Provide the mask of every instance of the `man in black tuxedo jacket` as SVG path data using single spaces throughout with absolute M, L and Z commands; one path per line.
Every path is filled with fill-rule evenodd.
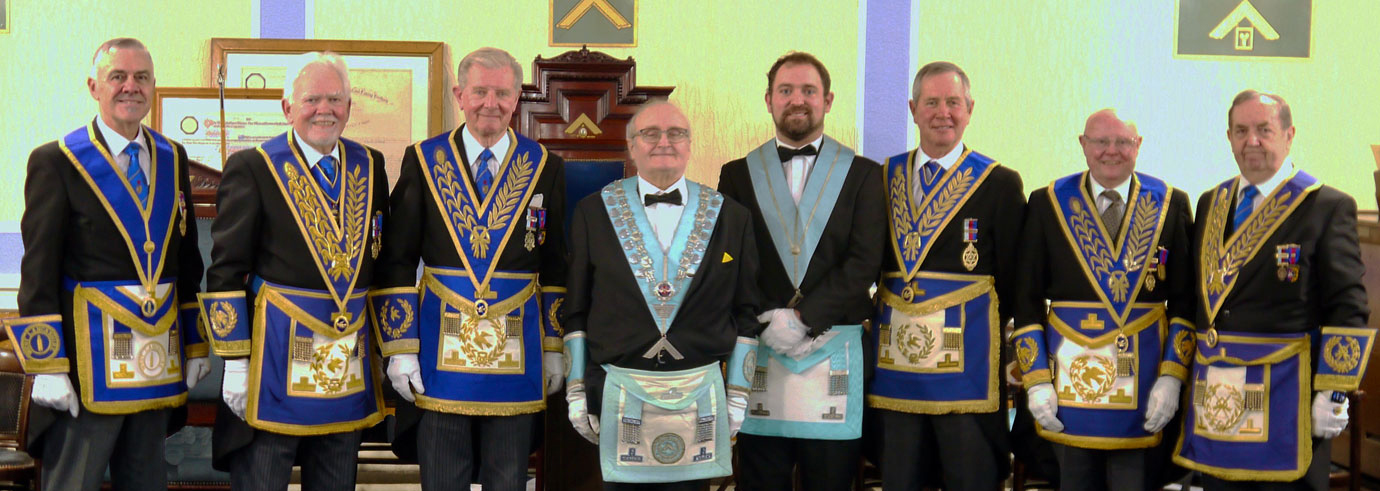
M 684 178 L 691 147 L 690 123 L 676 106 L 660 101 L 641 108 L 628 124 L 629 149 L 639 176 L 618 181 L 578 203 L 570 225 L 571 255 L 567 302 L 565 346 L 571 369 L 567 380 L 570 419 L 578 432 L 599 445 L 605 489 L 620 490 L 656 483 L 656 489 L 699 489 L 705 479 L 731 474 L 730 438 L 742 422 L 747 403 L 746 359 L 756 346 L 758 299 L 757 285 L 758 257 L 748 210 L 712 189 Z M 728 362 L 726 389 L 719 363 Z
M 43 459 L 43 489 L 98 490 L 108 463 L 115 489 L 165 489 L 164 438 L 172 407 L 184 404 L 187 390 L 207 374 L 207 347 L 197 326 L 195 302 L 203 269 L 191 207 L 187 155 L 183 146 L 140 124 L 149 110 L 155 84 L 153 61 L 144 44 L 129 37 L 104 42 L 94 54 L 88 88 L 100 109 L 94 121 L 32 151 L 28 164 L 21 232 L 25 246 L 18 299 L 20 318 L 6 320 L 6 328 L 25 371 L 34 375 L 30 450 Z
M 226 359 L 221 404 L 213 437 L 213 465 L 230 472 L 233 489 L 286 489 L 295 462 L 300 462 L 303 486 L 312 489 L 353 489 L 361 431 L 383 419 L 380 373 L 364 298 L 375 280 L 374 263 L 380 252 L 382 229 L 388 218 L 387 177 L 381 152 L 341 136 L 349 119 L 351 95 L 347 66 L 338 54 L 314 52 L 303 55 L 288 69 L 282 108 L 292 128 L 257 147 L 236 152 L 227 161 L 217 197 L 218 216 L 212 227 L 212 263 L 207 272 L 207 292 L 200 296 L 213 350 Z
M 802 471 L 802 483 L 808 490 L 844 490 L 850 488 L 858 463 L 862 421 L 862 325 L 873 313 L 868 291 L 879 275 L 886 234 L 881 166 L 824 134 L 823 121 L 833 102 L 828 69 L 810 53 L 792 52 L 780 57 L 769 71 L 765 100 L 775 122 L 776 137 L 743 157 L 724 165 L 718 187 L 726 196 L 746 205 L 751 213 L 762 270 L 757 279 L 765 311 L 758 320 L 769 324 L 759 339 L 748 417 L 739 438 L 739 488 L 746 490 L 790 489 L 795 466 Z
M 1356 225 L 1355 199 L 1319 181 L 1296 166 L 1288 153 L 1296 132 L 1287 102 L 1277 95 L 1248 90 L 1236 95 L 1228 112 L 1228 137 L 1241 173 L 1204 193 L 1198 202 L 1193 245 L 1198 278 L 1197 352 L 1189 380 L 1183 432 L 1174 459 L 1177 464 L 1204 472 L 1204 489 L 1327 489 L 1331 442 L 1348 424 L 1346 391 L 1358 388 L 1376 332 L 1367 326 L 1368 311 Z

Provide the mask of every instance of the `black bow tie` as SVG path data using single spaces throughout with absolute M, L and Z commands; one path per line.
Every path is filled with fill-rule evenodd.
M 812 156 L 817 155 L 818 151 L 812 144 L 797 149 L 793 149 L 782 146 L 778 146 L 778 154 L 780 159 L 783 163 L 788 161 L 797 156 Z
M 658 203 L 662 203 L 679 206 L 683 206 L 681 192 L 677 189 L 668 193 L 660 194 L 644 194 L 644 207 L 649 207 Z

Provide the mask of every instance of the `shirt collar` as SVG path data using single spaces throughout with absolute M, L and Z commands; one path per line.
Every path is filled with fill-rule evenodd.
M 471 134 L 466 125 L 461 132 L 466 155 L 466 162 L 472 167 L 482 151 L 485 147 Z M 494 155 L 496 160 L 501 161 L 506 155 L 511 144 L 511 140 L 505 130 L 504 135 L 494 144 L 489 148 Z
M 295 130 L 293 130 L 294 137 L 298 143 L 304 159 L 307 166 L 316 165 L 324 155 L 313 147 L 305 142 Z M 338 141 L 331 153 L 338 163 L 342 161 L 339 154 L 341 146 Z
M 663 191 L 640 175 L 638 177 L 638 187 L 639 195 L 654 194 L 669 193 L 678 189 L 682 197 L 682 203 L 684 203 L 688 195 L 686 181 L 683 175 L 670 187 Z M 642 200 L 640 195 L 637 200 L 640 204 Z
M 821 135 L 813 141 L 806 145 L 813 145 L 817 152 L 821 149 L 822 141 L 824 136 L 822 132 Z M 793 146 L 782 142 L 779 138 L 775 138 L 776 145 L 779 147 L 783 147 L 791 149 L 796 149 L 805 147 L 804 145 L 800 146 Z
M 1129 200 L 1129 191 L 1131 183 L 1134 178 L 1134 173 L 1132 176 L 1127 178 L 1126 180 L 1116 187 L 1111 189 L 1119 193 L 1125 203 Z M 1096 179 L 1089 175 L 1088 179 L 1090 184 L 1091 194 L 1094 199 L 1097 199 L 1103 191 L 1110 189 L 1101 185 Z
M 101 117 L 97 116 L 96 119 L 97 127 L 108 146 L 113 156 L 120 155 L 132 140 L 129 140 L 109 126 L 105 124 Z M 148 151 L 149 147 L 145 141 L 141 126 L 141 128 L 134 141 L 138 142 L 141 146 L 141 150 Z
M 949 153 L 939 158 L 935 158 L 926 154 L 921 148 L 917 150 L 918 157 L 922 157 L 925 159 L 917 163 L 917 168 L 924 164 L 930 160 L 934 160 L 946 171 L 957 163 L 965 148 L 964 144 L 961 140 Z
M 1289 177 L 1293 174 L 1294 166 L 1291 155 L 1286 157 L 1279 170 L 1268 180 L 1257 187 L 1261 198 L 1269 195 Z M 1238 199 L 1247 187 L 1252 184 L 1242 176 L 1238 175 L 1239 182 L 1236 195 Z

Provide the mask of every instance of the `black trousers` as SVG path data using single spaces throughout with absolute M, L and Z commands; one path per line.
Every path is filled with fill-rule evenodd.
M 1089 449 L 1070 446 L 1055 443 L 1054 452 L 1059 462 L 1060 486 L 1061 491 L 1136 491 L 1156 488 L 1156 477 L 1160 475 L 1160 468 L 1154 460 L 1153 448 L 1107 450 Z
M 94 491 L 100 489 L 108 463 L 111 475 L 112 488 L 118 490 L 166 490 L 167 468 L 164 443 L 170 411 L 166 409 L 143 411 L 126 415 L 106 415 L 93 413 L 83 408 L 75 419 L 66 412 L 54 412 L 57 418 L 44 434 L 44 446 L 42 464 L 42 489 L 47 490 L 76 491 Z
M 883 431 L 881 466 L 884 488 L 888 491 L 919 491 L 924 487 L 942 487 L 949 491 L 992 491 L 1001 489 L 1009 471 L 1009 444 L 1007 440 L 1006 410 L 989 413 L 929 415 L 879 410 Z
M 1202 475 L 1202 486 L 1205 491 L 1324 491 L 1329 490 L 1329 481 L 1331 446 L 1331 440 L 1313 438 L 1313 458 L 1304 475 L 1300 479 L 1290 482 L 1234 481 L 1217 478 L 1204 473 Z M 1301 417 L 1310 417 L 1306 414 Z
M 358 455 L 362 432 L 358 431 L 303 437 L 286 435 L 255 429 L 253 438 L 248 445 L 237 450 L 230 458 L 231 489 L 235 491 L 282 491 L 288 488 L 294 462 L 301 463 L 301 488 L 305 491 L 330 490 L 346 491 L 355 489 Z
M 741 491 L 775 491 L 792 489 L 793 468 L 800 467 L 802 489 L 806 491 L 849 491 L 857 471 L 862 440 L 820 440 L 762 436 L 739 433 L 737 446 L 739 471 L 737 489 Z
M 423 410 L 417 431 L 417 456 L 420 469 L 422 489 L 429 491 L 452 490 L 468 490 L 476 464 L 472 443 L 476 431 L 480 442 L 479 482 L 485 491 L 522 491 L 526 489 L 528 459 L 532 442 L 531 437 L 536 420 L 533 414 L 509 416 L 471 416 Z

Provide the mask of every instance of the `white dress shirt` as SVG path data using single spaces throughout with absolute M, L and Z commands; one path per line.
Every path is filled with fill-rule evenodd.
M 645 209 L 648 220 L 654 230 L 661 245 L 663 252 L 668 251 L 673 240 L 684 208 L 683 204 L 679 206 L 665 203 L 657 203 Z M 667 189 L 662 190 L 638 175 L 638 194 L 635 198 L 639 204 L 643 202 L 643 195 L 650 194 L 663 194 L 678 190 L 682 197 L 682 203 L 686 202 L 688 195 L 686 181 L 683 176 Z
M 1101 194 L 1109 188 L 1103 186 L 1094 178 L 1090 176 L 1089 179 L 1091 189 L 1099 214 L 1105 211 L 1112 201 Z M 1115 188 L 1110 188 L 1118 193 L 1121 197 L 1123 203 L 1127 203 L 1131 200 L 1128 195 L 1132 178 L 1129 177 Z
M 295 139 L 299 143 L 305 162 L 309 168 L 316 166 L 324 155 L 302 139 L 300 135 L 293 130 Z M 340 154 L 341 146 L 338 142 L 330 154 L 336 161 L 337 179 L 339 179 L 340 170 L 343 169 L 343 161 Z
M 112 157 L 121 176 L 126 176 L 130 159 L 128 155 L 123 153 L 130 141 L 104 123 L 101 118 L 97 116 L 96 120 L 98 130 L 108 145 Z M 151 158 L 150 148 L 141 128 L 134 141 L 140 145 L 139 158 L 139 165 L 145 176 L 146 181 L 152 190 L 152 176 L 149 165 Z
M 803 193 L 803 189 L 814 164 L 818 157 L 818 153 L 812 156 L 800 155 L 795 156 L 787 162 L 783 162 L 783 169 L 794 200 L 798 204 Z M 813 145 L 817 152 L 821 149 L 823 133 L 808 145 Z M 804 148 L 790 145 L 783 142 L 779 139 L 775 139 L 777 146 L 792 149 Z
M 1258 210 L 1266 197 L 1282 184 L 1287 178 L 1293 175 L 1294 165 L 1292 161 L 1292 157 L 1287 156 L 1281 166 L 1272 177 L 1265 182 L 1257 186 L 1258 194 L 1254 197 L 1252 210 Z M 1234 210 L 1239 205 L 1241 197 L 1246 187 L 1252 184 L 1242 176 L 1238 176 L 1239 181 L 1236 194 L 1232 205 Z
M 916 158 L 913 180 L 912 196 L 917 202 L 922 200 L 924 197 L 919 195 L 922 188 L 923 172 L 924 165 L 929 161 L 934 159 L 941 168 L 941 175 L 957 163 L 965 148 L 963 142 L 959 141 L 949 153 L 941 157 L 937 157 L 927 155 L 922 148 L 917 150 L 917 160 Z M 937 175 L 934 179 L 938 179 Z
M 466 155 L 466 161 L 469 165 L 472 176 L 477 176 L 480 164 L 479 157 L 485 147 L 474 137 L 466 126 L 461 133 Z M 505 157 L 511 144 L 511 140 L 505 131 L 504 135 L 492 146 L 488 147 L 495 157 L 489 160 L 486 164 L 496 183 L 502 164 L 501 160 Z

